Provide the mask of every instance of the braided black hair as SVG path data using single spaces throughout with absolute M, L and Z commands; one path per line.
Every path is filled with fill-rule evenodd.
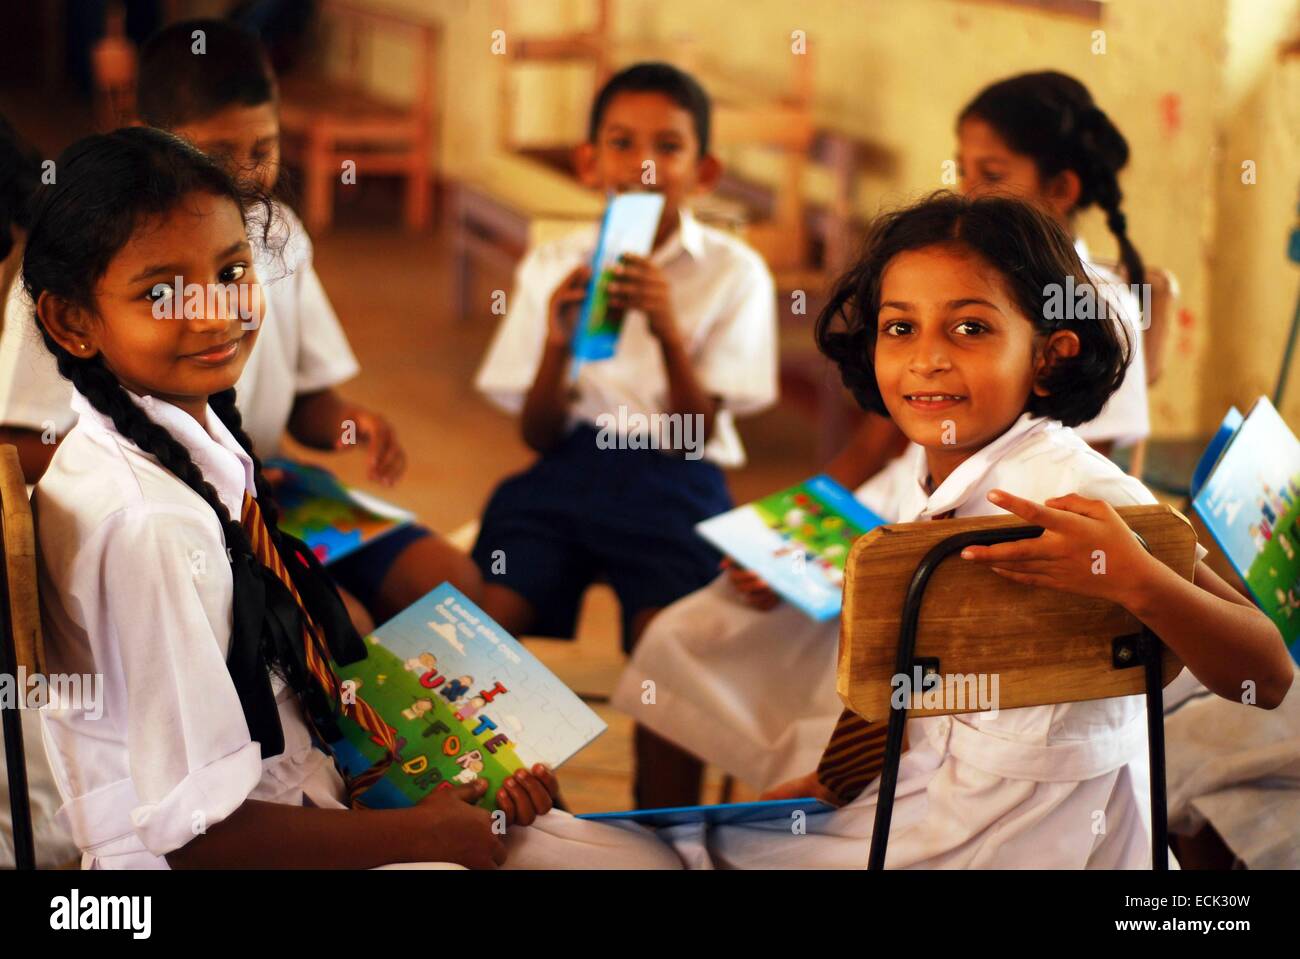
M 58 158 L 58 182 L 37 194 L 21 275 L 33 304 L 46 292 L 96 315 L 94 288 L 114 257 L 145 219 L 169 212 L 194 193 L 205 193 L 236 202 L 263 248 L 270 248 L 275 207 L 253 185 L 235 180 L 216 163 L 173 134 L 142 126 L 84 138 L 71 146 Z M 254 714 L 276 723 L 274 703 L 262 681 L 267 669 L 276 671 L 301 697 L 320 728 L 338 713 L 338 704 L 326 702 L 310 677 L 296 624 L 297 606 L 283 584 L 258 561 L 238 517 L 233 517 L 184 447 L 170 432 L 146 416 L 101 357 L 82 358 L 67 350 L 38 322 L 45 344 L 55 357 L 60 371 L 97 411 L 110 418 L 117 430 L 200 496 L 219 520 L 234 571 L 236 588 L 235 620 L 255 636 L 257 663 L 250 657 L 240 678 L 231 666 L 251 727 Z M 212 410 L 253 460 L 258 504 L 271 539 L 313 620 L 322 628 L 337 662 L 351 662 L 361 645 L 336 594 L 308 549 L 278 528 L 274 499 L 235 404 L 233 387 L 208 398 Z M 263 739 L 263 756 L 279 751 Z M 241 608 L 241 582 L 245 587 L 244 597 L 253 606 Z M 278 726 L 272 731 L 261 729 L 273 742 Z
M 1121 208 L 1123 196 L 1117 176 L 1129 161 L 1128 143 L 1115 125 L 1096 104 L 1086 87 L 1078 80 L 1053 70 L 1014 76 L 986 87 L 960 112 L 958 123 L 972 117 L 988 123 L 1013 151 L 1033 159 L 1042 177 L 1048 178 L 1072 169 L 1080 179 L 1079 210 L 1095 205 L 1103 211 L 1109 230 L 1115 236 L 1128 283 L 1138 285 L 1145 282 L 1144 261 L 1129 237 L 1127 219 Z
M 27 229 L 30 224 L 30 203 L 39 185 L 41 161 L 39 153 L 21 139 L 4 117 L 0 115 L 0 262 L 8 257 L 13 247 L 13 227 Z

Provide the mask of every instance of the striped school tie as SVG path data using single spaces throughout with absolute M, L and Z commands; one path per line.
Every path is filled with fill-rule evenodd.
M 833 794 L 841 805 L 849 803 L 859 795 L 868 784 L 880 774 L 883 766 L 888 723 L 870 723 L 851 711 L 845 708 L 817 767 L 817 780 Z
M 818 781 L 832 793 L 842 805 L 854 800 L 872 780 L 879 776 L 883 768 L 888 724 L 883 722 L 872 724 L 845 708 L 816 769 Z M 956 513 L 954 508 L 932 518 L 936 521 L 952 518 Z
M 325 694 L 329 702 L 338 706 L 343 714 L 356 723 L 386 749 L 385 756 L 357 777 L 346 777 L 349 800 L 353 805 L 357 805 L 357 798 L 382 777 L 394 760 L 397 750 L 395 732 L 366 701 L 354 694 L 345 701 L 340 680 L 331 663 L 328 647 L 317 626 L 304 605 L 279 553 L 275 548 L 256 500 L 245 491 L 241 516 L 241 525 L 250 542 L 254 555 L 287 589 L 300 609 L 306 664 L 313 678 Z M 308 709 L 307 715 L 315 733 L 315 725 Z

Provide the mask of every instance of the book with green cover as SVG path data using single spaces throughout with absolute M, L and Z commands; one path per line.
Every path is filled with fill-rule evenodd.
M 1300 662 L 1300 537 L 1295 526 L 1300 515 L 1300 441 L 1266 397 L 1260 397 L 1245 417 L 1232 407 L 1205 453 L 1193 477 L 1192 509 L 1198 514 L 1251 593 L 1257 604 L 1276 624 L 1295 661 Z
M 535 657 L 457 589 L 446 582 L 367 636 L 367 659 L 336 668 L 346 688 L 371 705 L 396 733 L 399 758 L 360 801 L 373 808 L 398 808 L 414 804 L 433 790 L 486 778 L 490 788 L 480 804 L 494 810 L 496 791 L 513 771 L 541 762 L 555 769 L 606 730 L 606 724 Z M 383 747 L 347 717 L 340 720 L 343 738 L 330 744 L 342 768 L 352 776 L 363 772 L 383 756 Z

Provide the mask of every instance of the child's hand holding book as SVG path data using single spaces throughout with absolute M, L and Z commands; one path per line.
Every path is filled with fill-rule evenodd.
M 672 305 L 668 281 L 659 268 L 644 257 L 628 253 L 621 257 L 608 288 L 609 305 L 618 311 L 639 310 L 645 314 L 650 331 L 659 342 L 669 345 L 678 337 L 678 329 Z
M 491 869 L 505 863 L 506 851 L 502 838 L 492 829 L 492 815 L 477 804 L 487 790 L 487 781 L 480 779 L 468 784 L 431 792 L 422 800 L 404 812 L 411 827 L 407 852 L 411 862 L 451 862 L 473 869 Z
M 547 347 L 567 354 L 572 345 L 574 330 L 582 305 L 586 297 L 591 276 L 591 270 L 588 264 L 582 264 L 570 272 L 552 294 L 549 304 L 548 314 Z
M 780 604 L 781 598 L 758 574 L 740 565 L 729 558 L 724 558 L 722 562 L 730 583 L 740 594 L 747 605 L 760 611 L 770 611 Z
M 537 763 L 530 770 L 522 769 L 516 771 L 497 792 L 496 796 L 498 808 L 505 812 L 508 824 L 530 826 L 538 817 L 547 813 L 560 801 L 558 780 L 553 772 L 543 764 Z

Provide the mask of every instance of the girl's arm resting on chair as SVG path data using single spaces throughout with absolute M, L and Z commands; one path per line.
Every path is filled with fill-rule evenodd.
M 1172 649 L 1197 678 L 1220 697 L 1272 709 L 1283 701 L 1292 682 L 1293 668 L 1287 649 L 1272 621 L 1228 585 L 1202 562 L 1196 565 L 1193 582 L 1184 579 L 1147 552 L 1109 503 L 1072 494 L 1037 504 L 996 489 L 989 494 L 990 501 L 1046 531 L 1037 538 L 963 550 L 962 558 L 991 565 L 996 573 L 1017 582 L 1106 599 L 1125 607 Z M 1098 551 L 1105 557 L 1104 573 L 1094 569 Z
M 1290 657 L 1275 625 L 1267 616 L 1225 582 L 1204 561 L 1196 565 L 1193 582 L 1183 579 L 1163 564 L 1152 560 L 1146 577 L 1141 577 L 1131 586 L 1131 599 L 1123 605 L 1176 652 L 1193 674 L 1219 696 L 1271 709 L 1280 705 L 1289 690 L 1293 675 Z

